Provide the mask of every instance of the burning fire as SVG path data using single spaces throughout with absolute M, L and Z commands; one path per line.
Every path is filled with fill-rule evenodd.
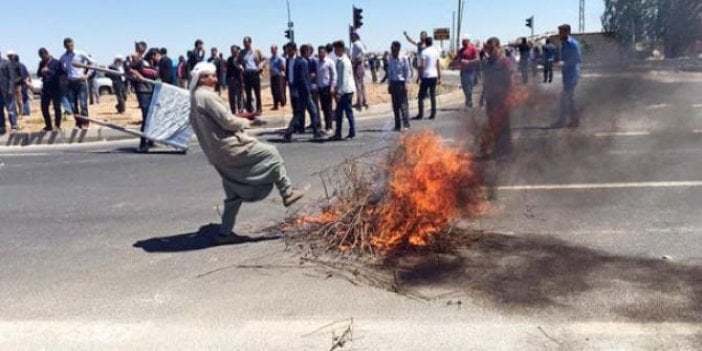
M 370 176 L 359 176 L 357 171 L 345 173 L 349 179 L 345 189 L 337 189 L 334 200 L 317 215 L 299 217 L 293 225 L 300 228 L 308 225 L 308 233 L 317 234 L 342 251 L 355 250 L 386 255 L 408 247 L 424 247 L 432 244 L 440 235 L 445 233 L 452 222 L 459 218 L 477 215 L 482 209 L 482 196 L 479 175 L 474 171 L 472 155 L 443 144 L 440 137 L 432 131 L 424 131 L 404 135 L 383 164 Z

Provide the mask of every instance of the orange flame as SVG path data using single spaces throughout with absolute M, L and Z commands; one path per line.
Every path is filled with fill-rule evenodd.
M 368 241 L 373 250 L 382 254 L 387 254 L 404 247 L 423 247 L 431 244 L 437 236 L 444 232 L 450 223 L 463 215 L 471 216 L 479 213 L 483 208 L 480 178 L 474 171 L 472 156 L 458 149 L 444 145 L 440 137 L 434 131 L 423 131 L 402 136 L 396 150 L 391 153 L 381 172 L 384 181 L 376 182 L 371 192 L 380 193 L 380 199 L 367 204 L 360 213 L 363 220 L 363 228 L 367 229 L 370 236 Z M 347 199 L 339 199 L 339 205 L 325 208 L 322 213 L 312 216 L 300 216 L 294 224 L 300 226 L 306 225 L 321 226 L 341 221 L 347 216 L 346 209 Z M 347 238 L 353 229 L 342 224 L 334 234 L 335 238 Z M 342 252 L 357 248 L 358 243 L 350 243 L 342 239 L 338 241 L 338 249 Z
M 425 246 L 464 210 L 469 208 L 461 208 L 462 191 L 477 183 L 477 178 L 473 172 L 471 156 L 457 149 L 445 146 L 438 135 L 430 131 L 425 131 L 407 135 L 401 139 L 399 152 L 395 153 L 389 161 L 388 197 L 378 209 L 379 223 L 377 235 L 372 238 L 372 244 L 382 251 L 390 251 L 400 246 L 407 245 L 420 247 Z

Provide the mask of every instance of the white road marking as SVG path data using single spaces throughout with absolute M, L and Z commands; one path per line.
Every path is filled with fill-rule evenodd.
M 664 104 L 654 104 L 646 106 L 647 111 L 648 110 L 652 110 L 664 108 L 669 106 L 671 105 L 667 104 L 663 103 Z
M 594 133 L 595 138 L 596 137 L 602 137 L 621 136 L 642 136 L 651 135 L 651 131 L 622 131 L 620 132 L 602 132 Z
M 43 156 L 50 155 L 47 153 L 0 153 L 0 158 L 7 157 L 16 157 L 35 156 Z
M 702 129 L 697 129 L 693 130 L 693 133 L 698 134 L 702 134 Z
M 702 181 L 669 181 L 665 182 L 632 182 L 598 183 L 568 184 L 552 184 L 530 185 L 497 186 L 497 190 L 506 191 L 542 190 L 544 191 L 557 190 L 588 190 L 611 189 L 644 188 L 679 188 L 702 187 Z
M 547 236 L 560 235 L 566 233 L 570 235 L 580 236 L 585 235 L 621 235 L 633 233 L 662 234 L 691 234 L 702 233 L 702 227 L 675 227 L 671 228 L 643 228 L 639 229 L 635 228 L 626 230 L 620 229 L 595 229 L 589 230 L 585 229 L 573 230 L 540 230 L 534 231 L 526 230 L 520 233 L 526 235 L 534 235 Z M 494 234 L 508 236 L 514 236 L 518 234 L 511 231 L 490 230 L 489 228 L 483 228 L 484 232 L 490 234 Z
M 702 104 L 693 104 L 692 107 L 695 108 L 702 108 Z
M 608 154 L 613 155 L 630 155 L 653 154 L 651 153 L 660 154 L 697 154 L 702 152 L 702 148 L 696 149 L 687 148 L 685 149 L 651 150 L 644 149 L 634 150 L 616 150 L 608 151 Z

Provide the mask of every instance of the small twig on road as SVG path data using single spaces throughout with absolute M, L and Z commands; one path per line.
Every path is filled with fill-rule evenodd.
M 348 326 L 341 335 L 342 336 L 337 337 L 333 337 L 333 344 L 331 348 L 330 347 L 330 351 L 334 351 L 338 348 L 343 348 L 347 342 L 352 341 L 353 337 L 352 335 L 353 319 L 351 319 L 350 323 Z
M 302 266 L 298 265 L 250 265 L 234 264 L 203 273 L 196 276 L 196 279 L 199 279 L 215 273 L 230 269 L 310 269 L 315 267 Z
M 548 339 L 559 345 L 561 345 L 564 343 L 556 339 L 548 335 L 544 329 L 540 326 L 538 326 L 539 331 Z
M 353 318 L 348 318 L 346 319 L 345 319 L 334 321 L 318 328 L 313 331 L 303 335 L 301 336 L 304 338 L 311 336 L 320 332 L 330 327 L 337 325 L 337 324 L 346 323 L 352 324 L 353 322 Z

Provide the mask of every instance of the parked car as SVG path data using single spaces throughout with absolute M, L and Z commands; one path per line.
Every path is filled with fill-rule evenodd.
M 113 94 L 113 88 L 111 79 L 106 77 L 102 72 L 97 72 L 96 77 L 97 86 L 99 91 L 100 95 L 106 95 Z M 31 78 L 32 79 L 32 83 L 30 88 L 33 93 L 37 95 L 41 94 L 43 86 L 43 82 L 40 78 L 33 74 Z

